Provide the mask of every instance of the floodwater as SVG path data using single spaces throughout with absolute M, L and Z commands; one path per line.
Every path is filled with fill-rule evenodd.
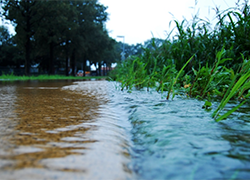
M 131 178 L 132 174 L 127 167 L 130 157 L 128 150 L 129 146 L 125 133 L 120 127 L 119 122 L 118 112 L 112 112 L 112 107 L 108 104 L 109 100 L 108 90 L 106 81 L 93 81 L 76 83 L 61 81 L 39 82 L 34 81 L 30 82 L 7 83 L 0 85 L 0 112 L 1 116 L 0 121 L 0 179 L 122 179 Z
M 250 107 L 246 105 L 239 111 L 234 113 L 228 120 L 217 123 L 211 118 L 211 113 L 201 108 L 204 102 L 193 99 L 184 99 L 178 96 L 172 101 L 163 101 L 160 94 L 155 92 L 137 91 L 130 93 L 120 91 L 118 85 L 113 82 L 101 81 L 29 81 L 25 82 L 1 82 L 0 87 L 0 179 L 105 179 L 129 179 L 150 180 L 155 179 L 159 180 L 166 179 L 250 179 L 250 115 L 248 114 Z M 217 103 L 215 101 L 212 105 L 216 107 Z M 229 104 L 226 108 L 230 108 L 233 104 Z

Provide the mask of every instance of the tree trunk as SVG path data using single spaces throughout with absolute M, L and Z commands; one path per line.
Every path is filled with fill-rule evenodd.
M 84 55 L 83 66 L 83 73 L 84 73 L 83 75 L 85 78 L 86 74 L 86 59 Z
M 107 76 L 110 71 L 110 65 L 108 63 L 107 68 L 107 74 L 106 74 Z
M 72 75 L 75 76 L 75 67 L 76 63 L 75 60 L 76 62 L 75 55 L 75 48 L 72 53 L 71 59 L 72 67 Z
M 52 41 L 49 45 L 50 50 L 49 65 L 49 75 L 50 75 L 54 74 L 55 70 L 54 72 L 54 45 Z
M 98 75 L 101 76 L 101 66 L 102 66 L 100 62 L 98 62 L 98 68 L 99 72 Z
M 104 67 L 103 72 L 103 76 L 106 76 L 107 72 L 107 64 L 105 62 L 105 67 L 103 64 Z
M 97 77 L 98 75 L 97 62 L 95 62 L 96 74 Z M 98 68 L 99 68 L 99 67 L 98 66 Z
M 26 26 L 27 30 L 26 28 L 26 37 L 25 52 L 25 75 L 28 76 L 30 75 L 30 61 L 31 45 L 31 40 L 30 42 L 31 34 L 31 29 L 30 20 L 30 16 L 27 16 L 26 19 L 26 24 L 27 22 Z
M 66 62 L 65 73 L 66 76 L 69 76 L 69 59 L 67 54 L 65 61 Z
M 68 50 L 68 40 L 66 43 L 66 54 L 65 65 L 66 63 L 65 67 L 66 65 L 65 70 L 65 75 L 68 76 L 69 76 L 69 57 L 68 53 L 69 55 Z
M 26 55 L 25 60 L 25 75 L 28 76 L 30 75 L 30 46 L 31 48 L 30 43 L 30 39 L 28 34 L 27 36 L 27 40 L 25 50 L 25 54 L 26 52 L 25 57 Z

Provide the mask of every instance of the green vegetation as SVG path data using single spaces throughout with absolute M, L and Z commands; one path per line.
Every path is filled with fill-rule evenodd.
M 250 85 L 250 64 L 248 60 L 250 56 L 250 10 L 246 0 L 242 5 L 239 1 L 236 7 L 221 11 L 216 7 L 217 23 L 213 28 L 209 22 L 195 15 L 191 21 L 185 19 L 180 22 L 176 20 L 171 21 L 177 26 L 169 32 L 169 36 L 164 40 L 153 38 L 143 46 L 139 44 L 130 46 L 125 45 L 127 59 L 119 63 L 116 68 L 110 75 L 112 79 L 121 82 L 121 89 L 131 91 L 135 89 L 154 89 L 168 99 L 174 99 L 176 94 L 189 98 L 197 98 L 205 101 L 203 108 L 210 111 L 213 107 L 211 102 L 217 100 L 221 101 L 220 105 L 215 109 L 212 115 L 217 121 L 224 119 L 243 105 L 248 102 Z M 84 79 L 80 77 L 75 77 L 76 69 L 80 70 L 89 71 L 90 65 L 99 66 L 97 74 L 101 74 L 101 67 L 111 67 L 111 63 L 116 62 L 119 57 L 121 44 L 109 37 L 104 25 L 108 18 L 107 9 L 96 0 L 62 1 L 38 1 L 2 0 L 3 8 L 1 16 L 11 21 L 15 26 L 16 34 L 12 37 L 4 26 L 0 27 L 0 65 L 3 72 L 15 70 L 24 71 L 26 76 L 2 75 L 1 79 L 15 80 L 20 79 Z M 234 108 L 223 115 L 219 115 L 230 100 L 238 100 L 239 104 Z M 42 74 L 55 75 L 56 72 L 64 71 L 65 76 L 30 76 L 34 66 Z M 173 31 L 177 29 L 177 34 L 172 36 Z M 67 77 L 70 71 L 73 76 Z
M 0 26 L 0 64 L 1 68 L 9 67 L 16 70 L 24 69 L 25 76 L 32 74 L 32 69 L 35 65 L 40 73 L 53 75 L 60 71 L 67 75 L 72 72 L 73 77 L 78 70 L 90 71 L 89 66 L 92 65 L 111 67 L 111 63 L 115 62 L 118 58 L 120 54 L 116 50 L 119 45 L 115 40 L 108 36 L 108 32 L 105 27 L 105 23 L 108 19 L 107 8 L 95 0 L 61 1 L 43 1 L 31 0 L 27 1 L 13 0 L 2 0 L 0 10 L 1 18 L 9 20 L 15 27 L 16 34 L 12 37 L 4 26 Z M 99 68 L 99 75 L 102 69 Z
M 118 64 L 116 70 L 112 72 L 111 77 L 115 80 L 121 82 L 121 89 L 131 92 L 134 88 L 139 89 L 146 87 L 147 89 L 152 88 L 162 93 L 167 92 L 166 99 L 170 99 L 170 93 L 173 100 L 175 93 L 185 97 L 197 98 L 205 101 L 203 108 L 207 109 L 211 109 L 211 101 L 220 99 L 221 103 L 213 113 L 213 117 L 218 121 L 224 119 L 241 106 L 248 101 L 250 94 L 250 61 L 247 60 L 250 56 L 250 38 L 249 34 L 250 26 L 250 13 L 249 6 L 245 3 L 221 12 L 217 9 L 218 24 L 212 29 L 209 23 L 195 16 L 190 24 L 186 19 L 181 22 L 174 21 L 178 32 L 172 39 L 168 38 L 159 45 L 156 45 L 157 39 L 152 39 L 150 47 L 144 48 L 140 55 L 130 57 L 125 61 Z M 242 101 L 236 107 L 220 117 L 220 112 L 231 99 Z
M 213 117 L 217 118 L 216 121 L 219 121 L 225 118 L 232 113 L 242 106 L 245 102 L 246 104 L 247 99 L 250 95 L 250 62 L 248 61 L 244 61 L 241 69 L 240 72 L 234 75 L 229 87 L 228 88 L 220 104 L 213 114 Z M 244 99 L 241 103 L 223 115 L 219 117 L 218 118 L 219 113 L 225 106 L 229 101 L 229 100 L 233 98 L 239 98 Z
M 14 81 L 19 80 L 23 81 L 30 80 L 75 80 L 92 79 L 104 79 L 107 77 L 103 76 L 87 76 L 83 77 L 73 76 L 54 75 L 46 75 L 30 76 L 16 76 L 12 74 L 7 74 L 9 75 L 4 75 L 0 76 L 0 81 Z

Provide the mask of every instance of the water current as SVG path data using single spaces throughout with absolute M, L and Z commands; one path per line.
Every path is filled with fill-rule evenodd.
M 250 115 L 248 114 L 250 107 L 246 105 L 223 122 L 217 123 L 211 118 L 211 112 L 202 109 L 203 101 L 178 97 L 171 101 L 165 101 L 160 94 L 152 90 L 148 92 L 143 90 L 130 93 L 120 91 L 117 83 L 104 81 L 79 81 L 75 82 L 69 81 L 30 81 L 26 82 L 1 82 L 0 87 L 0 179 L 129 179 L 149 180 L 178 179 L 250 179 Z M 214 109 L 218 103 L 213 102 Z M 235 104 L 229 104 L 228 109 Z

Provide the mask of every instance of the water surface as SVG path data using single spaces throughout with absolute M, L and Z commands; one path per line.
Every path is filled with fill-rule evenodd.
M 93 81 L 76 83 L 61 81 L 57 82 L 53 81 L 43 82 L 32 81 L 28 82 L 6 83 L 0 86 L 1 100 L 0 118 L 1 128 L 0 139 L 1 143 L 0 148 L 0 174 L 2 179 L 35 179 L 80 179 L 84 178 L 89 179 L 125 179 L 131 176 L 131 172 L 128 170 L 127 165 L 130 158 L 127 148 L 126 135 L 122 134 L 122 130 L 117 122 L 118 118 L 109 106 L 109 96 L 107 93 L 107 81 Z
M 6 179 L 51 179 L 141 179 L 145 180 L 160 179 L 250 179 L 250 132 L 249 105 L 245 106 L 224 121 L 217 123 L 211 118 L 211 112 L 202 109 L 204 102 L 193 99 L 185 99 L 177 96 L 173 101 L 165 101 L 160 94 L 154 91 L 148 92 L 143 90 L 130 93 L 120 90 L 117 83 L 104 81 L 52 81 L 44 82 L 33 81 L 23 82 L 7 83 L 0 85 L 0 163 L 0 176 Z M 213 109 L 217 106 L 217 102 L 213 102 Z M 229 104 L 226 109 L 235 105 Z
M 250 126 L 249 113 L 250 107 L 246 105 L 239 111 L 235 113 L 226 120 L 217 124 L 211 117 L 212 112 L 208 112 L 201 108 L 205 102 L 194 99 L 184 99 L 180 97 L 175 98 L 174 101 L 162 101 L 159 94 L 155 92 L 136 91 L 131 94 L 127 93 L 123 93 L 124 107 L 129 114 L 129 120 L 133 127 L 131 131 L 133 144 L 131 153 L 132 157 L 132 166 L 139 179 L 228 179 L 250 179 Z M 235 104 L 229 104 L 226 108 L 228 109 Z M 218 105 L 215 101 L 213 109 Z

